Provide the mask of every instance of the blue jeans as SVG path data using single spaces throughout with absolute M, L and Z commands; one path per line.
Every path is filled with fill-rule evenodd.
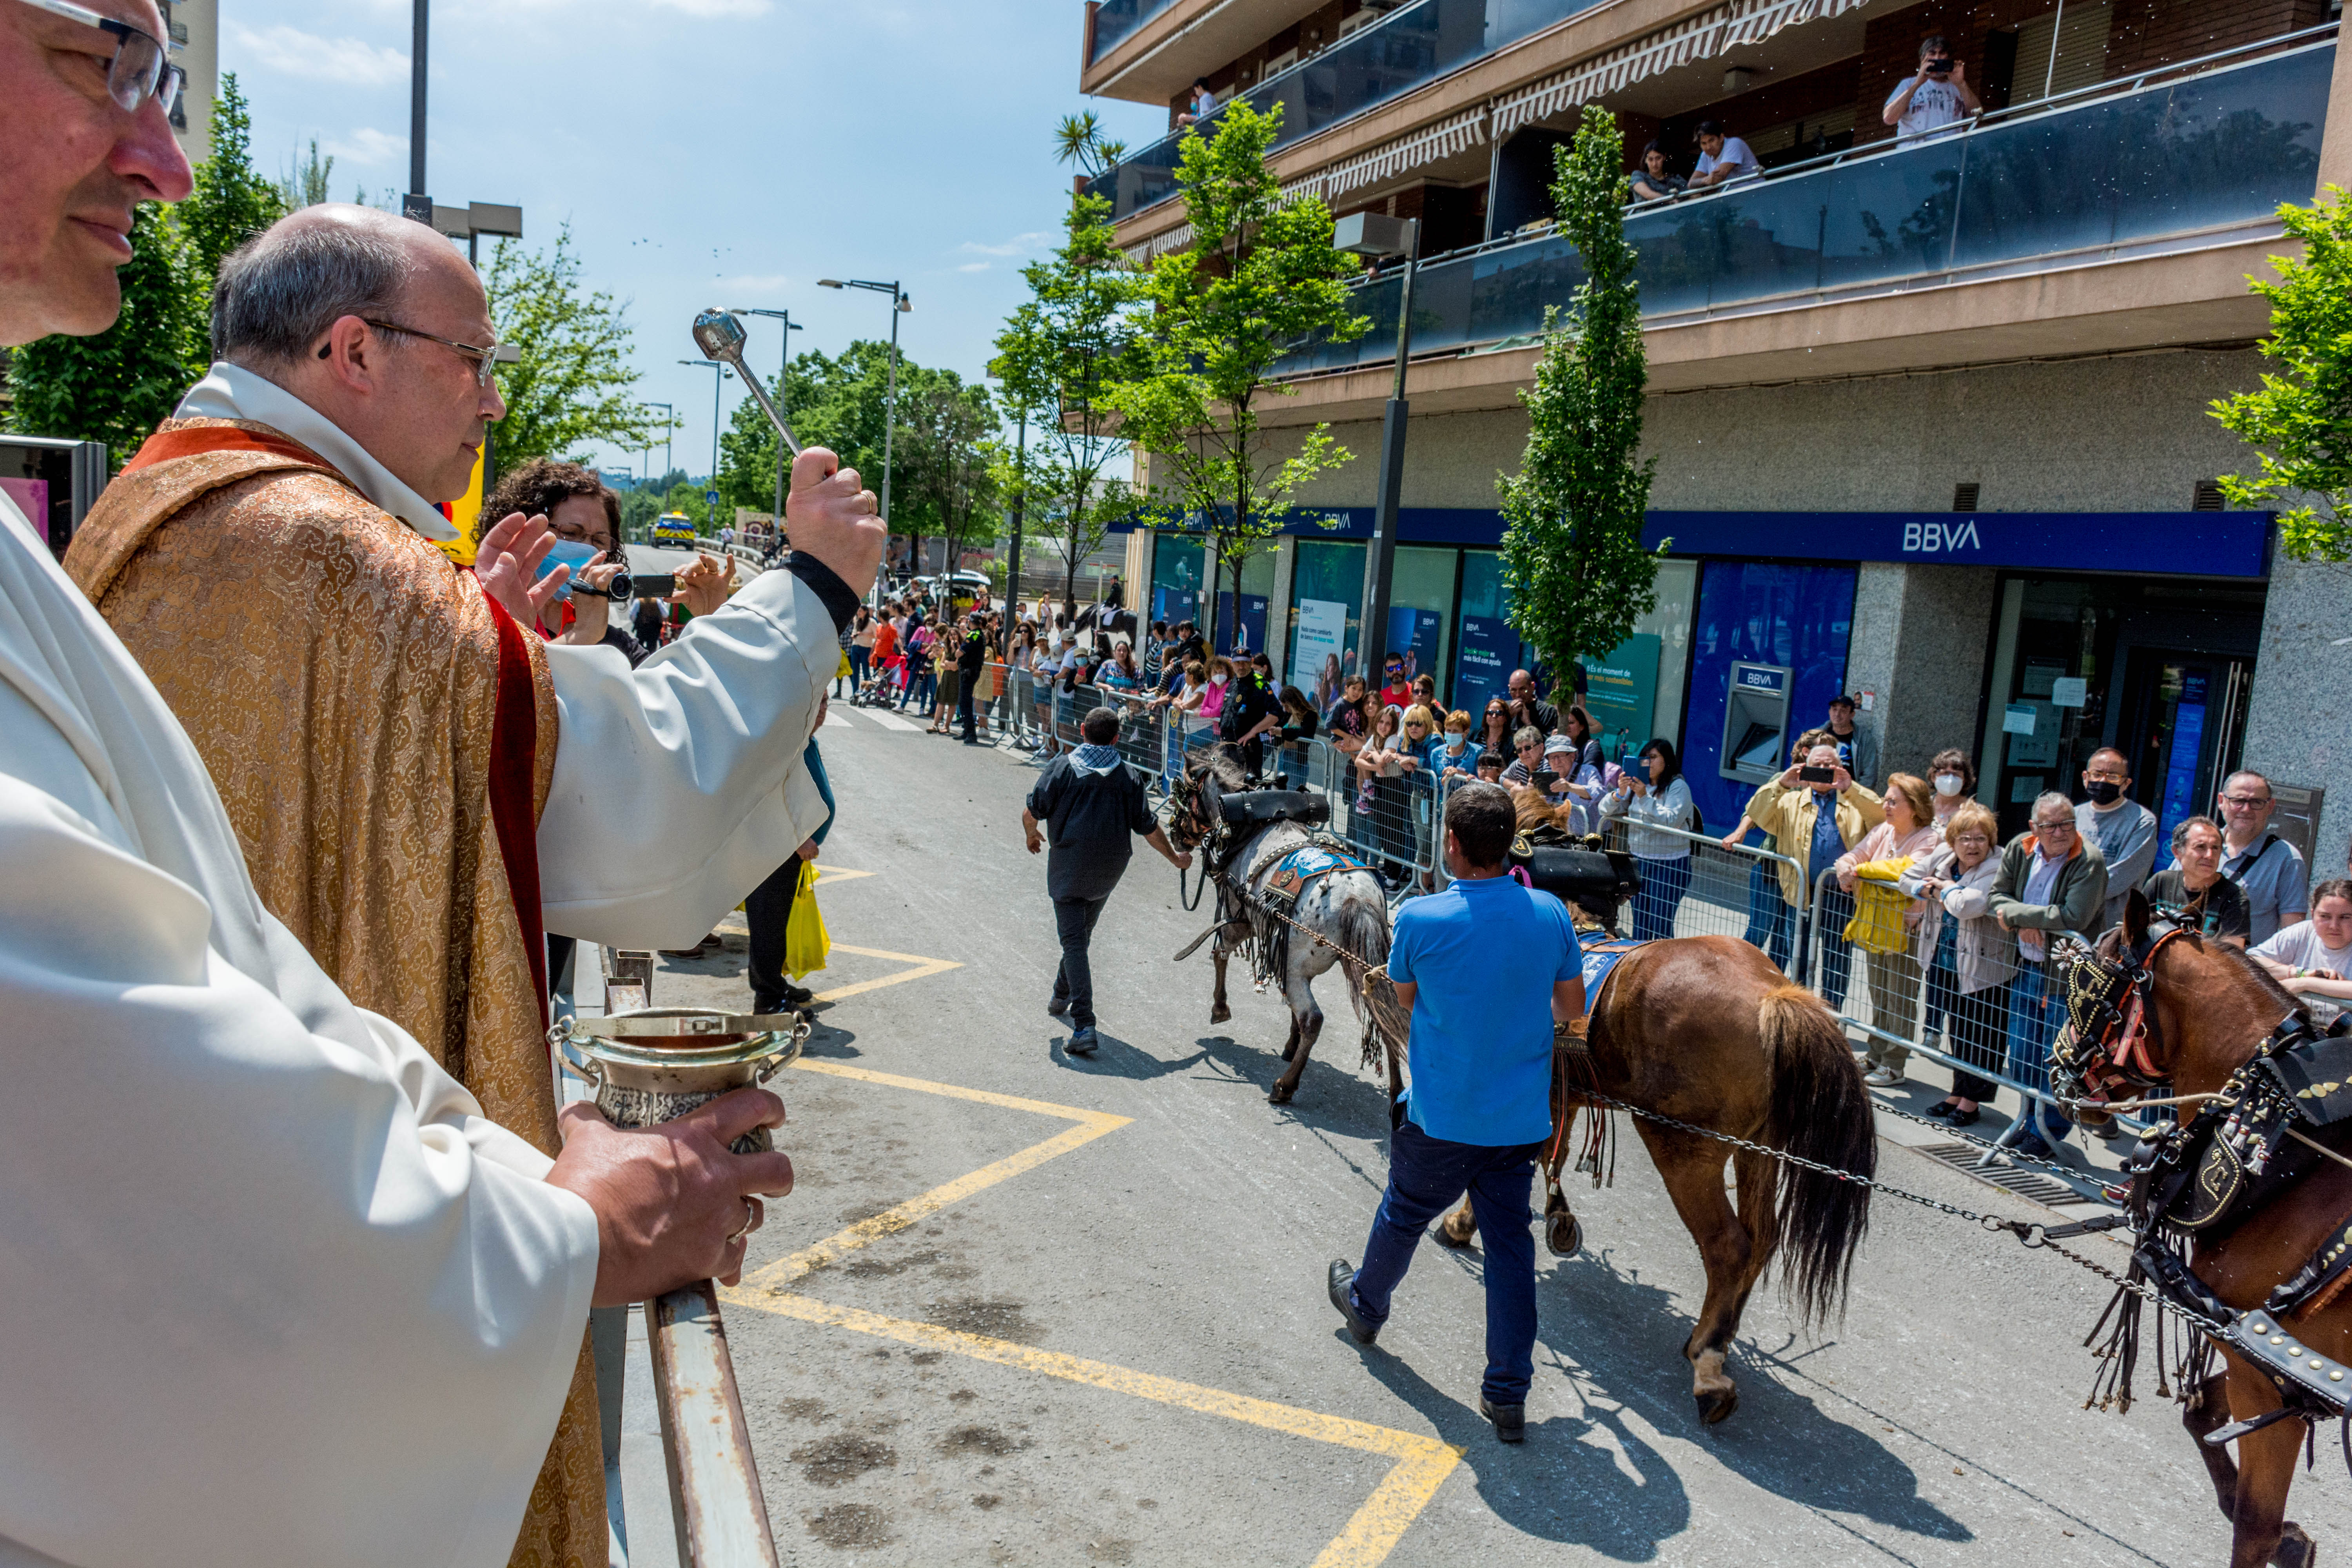
M 1692 877 L 1692 859 L 1687 856 L 1670 858 L 1637 858 L 1637 864 L 1643 884 L 1633 901 L 1631 937 L 1638 942 L 1674 937 L 1676 915 Z
M 1801 929 L 1796 977 L 1802 984 L 1811 946 L 1817 942 L 1822 955 L 1820 995 L 1832 1009 L 1842 1008 L 1847 993 L 1852 969 L 1852 950 L 1843 932 L 1855 911 L 1852 897 L 1832 885 L 1823 891 L 1820 899 L 1821 917 L 1819 931 Z M 1804 928 L 1811 924 L 1810 910 L 1805 915 L 1790 914 Z
M 1748 890 L 1748 922 L 1742 940 L 1764 952 L 1771 962 L 1784 972 L 1788 971 L 1795 917 L 1782 898 L 1776 871 L 1771 863 L 1760 860 L 1751 866 Z
M 2063 998 L 2049 994 L 2046 964 L 2021 958 L 2018 973 L 2011 989 L 2007 1042 L 2009 1076 L 2020 1086 L 2048 1091 L 2047 1066 L 2049 1048 L 2064 1018 Z M 2063 1140 L 2072 1129 L 2072 1121 L 2054 1109 L 2034 1100 L 2027 1105 L 2019 1121 L 2054 1145 Z
M 850 679 L 850 691 L 853 697 L 867 681 L 870 649 L 865 647 L 852 646 L 848 650 L 851 669 Z
M 1392 1293 L 1410 1266 L 1414 1249 L 1430 1223 L 1468 1192 L 1485 1248 L 1487 1367 L 1481 1392 L 1491 1403 L 1523 1405 L 1530 1384 L 1537 1319 L 1529 1191 L 1540 1143 L 1503 1147 L 1458 1143 L 1433 1137 L 1408 1119 L 1398 1122 L 1391 1141 L 1391 1169 L 1387 1188 L 1374 1219 L 1351 1292 L 1353 1303 L 1365 1322 L 1378 1328 L 1390 1315 Z

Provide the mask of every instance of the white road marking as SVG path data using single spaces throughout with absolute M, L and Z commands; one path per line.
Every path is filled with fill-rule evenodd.
M 895 712 L 875 708 L 863 708 L 856 710 L 860 717 L 888 730 L 914 732 L 919 731 L 923 726 L 900 717 Z

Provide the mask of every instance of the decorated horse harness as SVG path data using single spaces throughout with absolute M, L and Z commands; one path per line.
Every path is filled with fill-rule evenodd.
M 2130 1281 L 2149 1285 L 2163 1300 L 2262 1373 L 2281 1394 L 2280 1409 L 2220 1427 L 2203 1440 L 2214 1447 L 2288 1416 L 2345 1420 L 2347 1463 L 2352 1463 L 2352 1369 L 2310 1350 L 2290 1330 L 2288 1319 L 2317 1312 L 2352 1287 L 2352 1214 L 2339 1220 L 2313 1256 L 2274 1289 L 2260 1309 L 2242 1313 L 2223 1303 L 2188 1266 L 2191 1246 L 2225 1237 L 2330 1157 L 2315 1135 L 2352 1121 L 2352 1038 L 2342 1021 L 2324 1033 L 2299 1005 L 2280 1019 L 2249 1059 L 2183 1121 L 2157 1124 L 2133 1151 L 2120 1199 L 2135 1234 Z M 2159 1020 L 2153 1006 L 2154 960 L 2187 930 L 2160 917 L 2136 943 L 2116 931 L 2095 949 L 2075 949 L 2063 972 L 2067 1020 L 2052 1049 L 2051 1086 L 2060 1100 L 2092 1105 L 2157 1088 L 2168 1080 Z M 2141 1297 L 2128 1286 L 2119 1289 L 2099 1326 L 2114 1323 L 2094 1398 L 2128 1407 Z M 2183 1371 L 2184 1394 L 2198 1373 Z

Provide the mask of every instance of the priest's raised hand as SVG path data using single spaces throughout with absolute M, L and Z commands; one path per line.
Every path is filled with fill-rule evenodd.
M 728 1144 L 754 1128 L 782 1126 L 785 1110 L 776 1095 L 746 1088 L 721 1096 L 671 1121 L 643 1129 L 620 1130 L 585 1102 L 567 1105 L 560 1119 L 564 1145 L 546 1180 L 583 1198 L 597 1214 L 599 1247 L 593 1303 L 598 1306 L 625 1305 L 705 1278 L 735 1284 L 752 1233 L 764 1218 L 759 1197 L 788 1194 L 794 1180 L 791 1161 L 783 1153 L 734 1154 Z
M 887 530 L 874 496 L 855 468 L 841 468 L 836 455 L 824 447 L 809 447 L 794 459 L 786 507 L 787 537 L 795 554 L 813 557 L 835 573 L 859 599 L 871 591 L 880 563 Z

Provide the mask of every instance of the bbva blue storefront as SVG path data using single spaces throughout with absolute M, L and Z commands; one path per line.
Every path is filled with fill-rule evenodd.
M 1663 549 L 1658 604 L 1628 643 L 1584 672 L 1590 705 L 1613 745 L 1633 750 L 1654 732 L 1676 741 L 1706 824 L 1721 832 L 1737 821 L 1757 772 L 1725 761 L 1755 729 L 1729 700 L 1736 667 L 1780 671 L 1779 681 L 1789 736 L 1822 721 L 1830 697 L 1854 688 L 1856 595 L 1863 567 L 1877 563 L 1982 568 L 1992 574 L 1991 623 L 1960 657 L 1980 660 L 1978 711 L 1949 713 L 1949 741 L 1980 761 L 1979 794 L 2010 823 L 2042 788 L 2069 788 L 2091 750 L 2115 744 L 2134 760 L 2135 791 L 2169 822 L 2200 806 L 2238 753 L 2261 623 L 2273 519 L 2257 512 L 1946 513 L 1655 511 L 1645 525 L 1644 545 Z M 1528 653 L 1508 627 L 1500 565 L 1501 514 L 1489 509 L 1406 509 L 1401 511 L 1391 626 L 1380 647 L 1434 672 L 1451 706 L 1475 713 Z M 1219 622 L 1274 653 L 1286 679 L 1318 700 L 1360 658 L 1361 584 L 1370 508 L 1325 509 L 1290 527 L 1286 572 L 1262 556 L 1244 568 L 1239 605 L 1223 581 Z M 1205 588 L 1199 537 L 1162 532 L 1155 540 L 1147 605 L 1155 618 L 1198 618 Z M 1881 769 L 1923 770 L 1927 757 L 1888 756 Z

